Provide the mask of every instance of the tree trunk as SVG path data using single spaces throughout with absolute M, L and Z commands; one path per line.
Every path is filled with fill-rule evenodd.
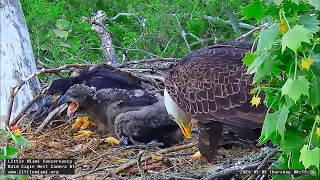
M 7 118 L 7 112 L 9 105 L 8 103 L 10 95 L 10 89 L 18 85 L 19 81 L 23 80 L 28 76 L 36 71 L 36 65 L 33 54 L 28 31 L 21 6 L 18 0 L 0 0 L 0 14 L 1 20 L 0 35 L 0 53 L 1 65 L 0 88 L 1 86 L 0 95 L 1 102 L 0 117 L 0 129 L 5 129 L 5 122 Z M 25 84 L 16 95 L 14 101 L 10 120 L 12 121 L 21 110 L 38 92 L 40 88 L 39 79 L 35 78 Z

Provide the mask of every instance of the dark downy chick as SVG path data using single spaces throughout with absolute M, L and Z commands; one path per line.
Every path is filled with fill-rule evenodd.
M 141 81 L 136 77 L 130 73 L 119 70 L 109 65 L 106 64 L 102 65 L 95 65 L 88 67 L 84 68 L 77 76 L 65 78 L 61 78 L 53 81 L 48 90 L 44 99 L 44 107 L 49 107 L 55 102 L 57 102 L 62 95 L 66 93 L 69 88 L 75 84 L 84 84 L 90 87 L 95 87 L 97 90 L 105 88 L 109 88 L 132 89 L 144 89 L 141 85 Z
M 110 88 L 97 91 L 93 88 L 82 84 L 76 84 L 68 90 L 62 99 L 66 100 L 62 103 L 71 103 L 75 107 L 69 109 L 68 114 L 73 115 L 77 111 L 84 111 L 91 117 L 94 119 L 99 131 L 106 132 L 108 129 L 112 136 L 119 138 L 126 138 L 130 139 L 130 143 L 148 143 L 154 140 L 164 143 L 165 147 L 176 144 L 183 140 L 183 136 L 179 129 L 179 126 L 171 120 L 165 108 L 163 98 L 160 94 L 139 89 L 135 90 L 130 90 Z

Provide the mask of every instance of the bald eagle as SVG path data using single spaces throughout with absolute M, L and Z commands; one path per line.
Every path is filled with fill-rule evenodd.
M 44 107 L 50 107 L 53 103 L 58 101 L 61 96 L 66 93 L 69 88 L 75 84 L 83 84 L 94 87 L 97 89 L 110 88 L 133 89 L 143 89 L 141 82 L 138 78 L 131 74 L 127 72 L 121 71 L 107 64 L 97 65 L 89 66 L 83 69 L 77 76 L 57 79 L 58 80 L 53 81 L 48 90 L 44 99 Z
M 59 103 L 67 103 L 74 106 L 68 109 L 68 114 L 72 115 L 77 111 L 84 111 L 94 120 L 97 125 L 99 131 L 104 133 L 109 132 L 118 139 L 127 138 L 131 144 L 140 143 L 148 143 L 153 140 L 156 140 L 163 143 L 165 147 L 176 144 L 183 140 L 183 136 L 178 125 L 171 120 L 167 113 L 164 103 L 163 95 L 150 91 L 138 89 L 133 90 L 113 88 L 108 88 L 97 90 L 95 88 L 89 87 L 83 84 L 76 84 L 69 89 L 61 98 Z
M 219 141 L 220 141 L 224 123 L 239 127 L 254 129 L 262 127 L 267 109 L 263 103 L 257 107 L 252 107 L 250 101 L 253 96 L 249 91 L 255 87 L 252 83 L 252 76 L 246 74 L 247 68 L 243 65 L 242 60 L 250 47 L 235 43 L 233 44 L 212 46 L 195 51 L 181 59 L 169 72 L 165 79 L 165 88 L 164 95 L 165 105 L 168 113 L 176 123 L 180 126 L 181 130 L 185 137 L 190 138 L 191 136 L 190 123 L 191 119 L 197 120 L 199 131 L 199 141 L 198 145 L 201 155 L 212 163 L 216 154 Z

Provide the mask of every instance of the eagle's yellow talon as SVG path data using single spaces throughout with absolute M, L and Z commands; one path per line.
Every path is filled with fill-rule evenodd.
M 202 158 L 202 156 L 199 150 L 195 153 L 195 154 L 190 157 L 194 158 Z
M 120 143 L 121 142 L 117 139 L 113 137 L 109 137 L 105 139 L 105 142 L 107 142 L 113 145 L 119 145 Z
M 89 117 L 78 117 L 75 122 L 72 126 L 72 129 L 75 129 L 80 127 L 81 131 L 82 130 L 86 129 L 89 125 L 96 126 L 96 124 L 92 121 L 91 121 Z
M 92 131 L 86 130 L 81 130 L 79 131 L 75 133 L 74 132 L 74 137 L 77 138 L 85 139 L 93 135 L 94 133 Z

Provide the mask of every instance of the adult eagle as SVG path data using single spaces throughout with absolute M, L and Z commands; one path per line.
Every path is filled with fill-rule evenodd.
M 143 89 L 141 82 L 139 79 L 130 73 L 119 70 L 107 64 L 101 65 L 95 65 L 84 68 L 79 74 L 73 77 L 61 78 L 53 81 L 48 90 L 44 99 L 44 107 L 50 107 L 54 103 L 58 101 L 61 96 L 66 93 L 69 88 L 75 84 L 84 84 L 91 87 L 95 87 L 97 89 L 110 88 L 133 89 Z
M 235 44 L 213 46 L 201 49 L 190 54 L 181 59 L 169 72 L 165 80 L 165 92 L 164 90 L 165 105 L 168 113 L 172 118 L 180 127 L 185 137 L 190 138 L 191 136 L 190 124 L 191 118 L 197 120 L 199 129 L 199 150 L 202 156 L 211 162 L 214 158 L 217 151 L 218 144 L 221 138 L 224 123 L 239 127 L 254 129 L 262 127 L 267 109 L 263 104 L 253 108 L 250 102 L 253 96 L 249 91 L 255 87 L 252 83 L 252 76 L 246 74 L 247 68 L 243 65 L 242 60 L 250 47 L 241 43 L 233 43 Z

